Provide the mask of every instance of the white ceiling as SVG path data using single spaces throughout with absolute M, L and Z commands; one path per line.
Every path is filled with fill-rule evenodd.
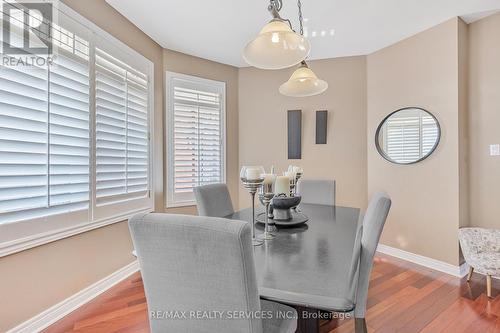
M 312 45 L 310 59 L 320 59 L 344 56 L 368 54 L 422 31 L 456 16 L 461 16 L 468 21 L 475 20 L 500 9 L 500 0 L 301 0 L 307 33 Z M 215 61 L 240 67 L 247 66 L 241 55 L 242 50 L 247 42 L 253 38 L 270 18 L 267 8 L 269 1 L 264 0 L 105 0 L 163 47 Z M 294 27 L 298 27 L 296 0 L 283 0 L 282 17 L 291 19 Z

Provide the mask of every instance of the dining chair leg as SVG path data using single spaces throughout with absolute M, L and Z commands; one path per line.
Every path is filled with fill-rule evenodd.
M 355 318 L 355 333 L 367 333 L 367 327 L 365 318 L 364 317 L 362 318 Z
M 487 275 L 487 295 L 490 299 L 492 297 L 491 295 L 492 283 L 492 279 L 491 275 Z
M 471 265 L 469 268 L 469 272 L 467 278 L 467 282 L 469 282 L 472 276 L 474 269 Z

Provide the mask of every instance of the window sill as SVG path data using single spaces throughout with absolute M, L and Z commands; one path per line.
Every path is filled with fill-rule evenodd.
M 138 213 L 148 213 L 153 211 L 153 209 L 145 209 L 134 212 L 116 216 L 98 221 L 84 223 L 70 227 L 49 232 L 37 234 L 35 235 L 7 242 L 0 243 L 0 258 L 9 255 L 42 245 L 59 240 L 96 229 L 109 225 L 127 220 L 132 216 Z
M 196 206 L 196 201 L 192 200 L 194 201 L 175 202 L 167 202 L 165 209 L 177 208 L 186 207 L 191 207 Z

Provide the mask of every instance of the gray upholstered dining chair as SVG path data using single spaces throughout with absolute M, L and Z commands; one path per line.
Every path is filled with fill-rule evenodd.
M 152 333 L 175 332 L 203 333 L 208 332 L 228 333 L 241 332 L 255 333 L 268 332 L 295 332 L 297 324 L 296 320 L 297 312 L 291 307 L 277 303 L 259 299 L 258 288 L 251 242 L 251 230 L 248 223 L 220 218 L 151 213 L 136 215 L 128 222 L 140 265 L 150 319 L 150 325 Z M 214 319 L 199 319 L 205 313 L 213 314 Z M 250 314 L 258 314 L 251 317 L 241 318 Z M 270 317 L 273 312 L 272 319 L 260 319 Z M 171 319 L 176 313 L 178 318 Z
M 197 205 L 198 213 L 201 216 L 220 217 L 224 217 L 235 212 L 234 211 L 230 195 L 226 184 L 218 184 L 220 183 L 194 187 L 194 193 Z
M 359 250 L 360 250 L 359 257 L 358 283 L 356 289 L 354 315 L 357 327 L 356 331 L 363 332 L 367 331 L 365 319 L 367 301 L 368 297 L 368 290 L 371 272 L 373 264 L 373 259 L 392 203 L 390 197 L 384 193 L 380 192 L 373 195 L 364 216 L 363 223 L 363 227 Z
M 316 180 L 300 179 L 297 185 L 297 193 L 302 196 L 301 203 L 310 204 L 331 205 L 335 205 L 335 189 L 336 185 L 334 180 Z
M 365 318 L 370 276 L 373 264 L 373 260 L 385 222 L 391 206 L 391 200 L 385 193 L 379 192 L 373 196 L 365 213 L 362 224 L 358 229 L 354 246 L 354 251 L 348 281 L 348 285 L 345 290 L 349 290 L 345 299 L 339 299 L 338 308 L 334 310 L 341 312 L 353 312 L 355 320 L 355 329 L 356 333 L 367 333 L 367 328 Z

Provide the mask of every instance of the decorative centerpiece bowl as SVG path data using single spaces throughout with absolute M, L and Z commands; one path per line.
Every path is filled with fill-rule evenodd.
M 273 198 L 273 210 L 274 220 L 280 221 L 284 221 L 292 219 L 292 208 L 296 207 L 301 201 L 301 195 L 290 196 L 286 196 L 282 194 Z

